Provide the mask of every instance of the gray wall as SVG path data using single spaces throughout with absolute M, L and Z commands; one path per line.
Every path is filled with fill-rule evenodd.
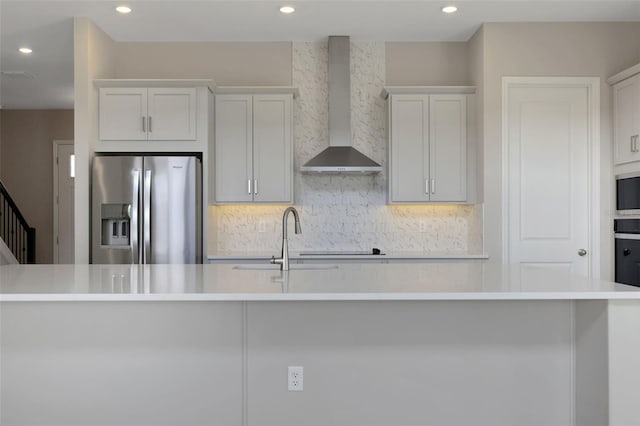
M 36 263 L 52 263 L 53 259 L 53 140 L 73 140 L 74 110 L 0 110 L 2 120 L 0 149 L 4 155 L 0 158 L 1 168 L 0 178 L 30 225 L 36 228 Z
M 456 86 L 471 85 L 472 78 L 468 51 L 467 42 L 386 42 L 386 85 L 413 85 Z
M 292 81 L 292 44 L 288 42 L 206 42 L 198 43 L 176 42 L 117 42 L 116 46 L 115 61 L 115 78 L 194 78 L 213 79 L 217 85 L 234 86 L 253 86 L 257 85 L 274 86 L 290 86 Z
M 484 105 L 484 95 L 485 89 L 483 84 L 484 80 L 485 59 L 484 52 L 484 27 L 480 28 L 469 41 L 467 44 L 469 60 L 470 77 L 471 79 L 470 84 L 476 87 L 476 121 L 477 163 L 478 167 L 477 172 L 478 179 L 477 192 L 477 199 L 483 201 L 484 199 L 484 186 L 483 182 L 484 170 L 484 115 L 482 106 Z
M 501 82 L 503 76 L 591 76 L 600 77 L 601 121 L 600 125 L 601 163 L 601 207 L 601 277 L 612 278 L 612 218 L 611 209 L 613 204 L 611 154 L 612 126 L 612 91 L 605 81 L 608 77 L 639 62 L 640 23 L 619 23 L 498 23 L 484 24 L 483 29 L 483 114 L 484 175 L 485 227 L 485 249 L 494 260 L 500 261 L 502 256 L 501 165 L 502 140 L 501 135 Z

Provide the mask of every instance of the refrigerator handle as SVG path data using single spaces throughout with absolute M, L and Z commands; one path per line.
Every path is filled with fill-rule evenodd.
M 151 255 L 151 195 L 152 175 L 151 170 L 145 170 L 144 185 L 143 216 L 143 221 L 144 225 L 143 236 L 144 241 L 143 254 L 143 263 L 147 264 L 152 262 Z
M 129 229 L 131 253 L 131 263 L 135 264 L 139 263 L 139 246 L 138 235 L 139 201 L 140 179 L 140 171 L 136 169 L 132 173 L 133 179 L 132 183 L 133 191 L 133 195 L 132 206 L 130 214 L 130 225 Z

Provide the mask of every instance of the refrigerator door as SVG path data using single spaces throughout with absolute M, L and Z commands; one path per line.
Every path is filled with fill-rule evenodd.
M 102 264 L 131 264 L 140 263 L 141 258 L 140 253 L 139 215 L 141 203 L 142 168 L 143 164 L 142 157 L 126 156 L 96 156 L 93 161 L 92 175 L 91 236 L 91 263 Z
M 177 263 L 202 263 L 202 210 L 201 165 L 199 158 L 184 156 L 159 156 L 155 157 L 144 157 L 142 225 L 142 242 L 144 263 L 164 264 Z

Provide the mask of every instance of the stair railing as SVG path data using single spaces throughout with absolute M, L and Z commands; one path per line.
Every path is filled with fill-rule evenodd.
M 35 254 L 36 232 L 35 228 L 30 227 L 6 188 L 0 180 L 0 236 L 16 258 L 19 263 L 35 263 Z

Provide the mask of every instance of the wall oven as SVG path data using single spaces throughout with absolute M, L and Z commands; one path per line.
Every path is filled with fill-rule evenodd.
M 632 173 L 618 175 L 616 177 L 616 215 L 637 215 L 640 219 L 640 172 Z
M 640 172 L 616 175 L 616 218 L 614 222 L 615 252 L 615 281 L 640 287 Z
M 629 218 L 614 219 L 615 253 L 615 282 L 632 285 L 640 287 L 640 218 Z

